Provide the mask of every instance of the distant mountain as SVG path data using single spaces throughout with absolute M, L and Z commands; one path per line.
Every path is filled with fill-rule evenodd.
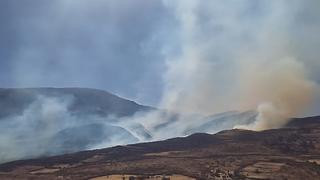
M 102 116 L 114 115 L 120 117 L 126 116 L 130 116 L 139 111 L 144 111 L 154 109 L 147 106 L 140 105 L 132 101 L 127 100 L 119 97 L 108 92 L 101 90 L 85 88 L 28 88 L 18 89 L 10 88 L 5 89 L 1 88 L 0 91 L 0 118 L 2 118 L 18 114 L 22 114 L 24 110 L 40 96 L 52 98 L 71 98 L 72 102 L 68 108 L 72 113 L 87 114 L 92 114 Z
M 0 165 L 0 179 L 60 179 L 58 178 L 83 180 L 88 179 L 120 179 L 126 175 L 133 179 L 141 179 L 153 176 L 175 179 L 175 177 L 183 177 L 182 179 L 252 179 L 258 179 L 281 180 L 288 179 L 293 180 L 308 179 L 313 180 L 320 179 L 320 117 L 315 117 L 295 119 L 284 128 L 268 130 L 259 132 L 235 129 L 222 131 L 213 135 L 201 133 L 194 134 L 187 137 L 170 139 L 161 141 L 120 146 L 105 149 L 81 152 L 72 154 L 31 160 L 17 161 Z
M 102 90 L 82 88 L 26 88 L 24 89 L 0 89 L 0 130 L 1 134 L 0 141 L 0 162 L 35 157 L 44 156 L 74 152 L 95 148 L 108 147 L 113 145 L 139 142 L 139 139 L 133 134 L 138 134 L 148 139 L 152 138 L 148 131 L 140 124 L 133 121 L 129 127 L 122 127 L 119 122 L 129 117 L 139 112 L 148 112 L 155 109 L 154 108 L 137 104 L 133 101 L 127 100 Z M 20 147 L 23 143 L 23 148 Z

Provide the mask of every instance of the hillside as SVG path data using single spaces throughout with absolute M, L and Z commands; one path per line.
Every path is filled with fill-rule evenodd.
M 89 179 L 93 178 L 102 179 L 121 179 L 122 175 L 130 175 L 132 179 L 158 175 L 158 177 L 171 177 L 171 179 L 194 179 L 304 179 L 320 179 L 320 117 L 294 119 L 286 128 L 269 130 L 258 132 L 237 129 L 222 131 L 213 135 L 201 133 L 194 134 L 187 137 L 175 138 L 156 142 L 135 144 L 124 146 L 118 146 L 99 150 L 87 151 L 66 155 L 7 163 L 0 166 L 0 179 Z
M 234 111 L 208 116 L 183 114 L 162 110 L 158 110 L 151 107 L 140 105 L 132 101 L 121 98 L 108 92 L 102 90 L 83 88 L 26 88 L 22 89 L 0 89 L 0 129 L 1 133 L 0 144 L 0 163 L 24 159 L 35 158 L 43 156 L 50 156 L 100 148 L 104 148 L 112 146 L 167 139 L 179 136 L 185 136 L 197 133 L 214 133 L 226 129 L 231 129 L 236 125 L 251 124 L 255 119 L 256 115 L 255 111 L 240 112 Z M 23 144 L 24 148 L 19 147 Z
M 155 108 L 140 105 L 132 101 L 124 99 L 102 90 L 82 88 L 26 88 L 24 89 L 0 89 L 0 129 L 1 133 L 0 144 L 0 163 L 21 159 L 62 154 L 86 150 L 94 148 L 98 146 L 108 147 L 119 144 L 135 143 L 140 140 L 131 132 L 136 132 L 146 137 L 151 137 L 141 124 L 134 124 L 127 128 L 123 127 L 118 124 L 120 120 L 131 116 L 138 112 L 147 112 Z

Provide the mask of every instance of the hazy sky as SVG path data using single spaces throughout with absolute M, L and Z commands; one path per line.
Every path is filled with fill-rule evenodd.
M 259 1 L 249 0 L 224 2 L 203 0 L 199 1 L 186 0 L 173 3 L 169 1 L 151 0 L 24 0 L 0 0 L 0 87 L 35 87 L 42 86 L 65 87 L 86 87 L 103 89 L 137 101 L 144 104 L 157 105 L 160 100 L 166 86 L 167 77 L 163 75 L 168 71 L 168 58 L 182 55 L 184 41 L 180 31 L 182 26 L 191 24 L 184 24 L 186 17 L 191 23 L 194 14 L 197 18 L 196 30 L 192 34 L 197 41 L 192 41 L 194 48 L 202 41 L 213 49 L 202 49 L 218 66 L 216 79 L 221 76 L 221 87 L 230 87 L 224 84 L 232 82 L 233 64 L 226 60 L 236 47 L 241 47 L 242 42 L 254 42 L 251 33 L 258 34 L 259 28 L 266 24 L 265 28 L 271 28 L 270 32 L 277 31 L 277 26 L 289 19 L 290 23 L 280 27 L 280 31 L 292 39 L 292 49 L 301 49 L 294 56 L 298 58 L 306 58 L 302 61 L 311 64 L 306 67 L 315 83 L 319 81 L 318 71 L 320 67 L 318 62 L 320 44 L 319 29 L 319 20 L 320 5 L 318 0 L 302 1 Z M 240 20 L 237 27 L 227 25 L 237 18 Z M 192 9 L 190 14 L 183 14 L 189 6 L 198 8 Z M 217 23 L 212 25 L 210 18 L 217 19 L 221 24 Z M 239 29 L 234 38 L 235 30 L 229 31 L 229 27 Z M 270 18 L 269 15 L 277 11 L 277 16 Z M 224 76 L 225 72 L 230 72 L 231 76 Z M 277 38 L 272 36 L 275 42 L 277 45 Z M 181 11 L 182 16 L 177 15 Z M 240 15 L 232 12 L 240 12 Z
M 22 0 L 1 0 L 0 5 L 0 81 L 1 87 L 29 87 L 46 86 L 63 87 L 70 86 L 98 88 L 110 91 L 132 99 L 137 99 L 148 104 L 154 104 L 159 99 L 162 88 L 161 77 L 164 67 L 164 61 L 158 48 L 157 39 L 153 39 L 153 32 L 162 27 L 165 20 L 166 13 L 160 1 L 137 0 L 133 1 L 129 0 Z

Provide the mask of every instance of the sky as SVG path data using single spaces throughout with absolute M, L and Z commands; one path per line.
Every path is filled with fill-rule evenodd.
M 65 87 L 86 87 L 103 89 L 131 99 L 136 99 L 148 104 L 155 104 L 161 93 L 162 84 L 161 73 L 164 66 L 164 61 L 162 61 L 161 52 L 156 50 L 157 40 L 152 40 L 153 32 L 159 28 L 166 15 L 161 2 L 140 0 L 135 1 L 125 0 L 120 2 L 115 0 L 86 0 L 23 0 L 2 0 L 0 4 L 0 81 L 1 87 L 37 87 L 42 86 Z M 149 94 L 144 98 L 141 94 Z
M 182 0 L 173 1 L 165 0 L 47 0 L 0 0 L 0 87 L 85 87 L 103 89 L 146 105 L 170 107 L 182 107 L 182 110 L 202 110 L 206 113 L 218 112 L 240 107 L 250 108 L 237 102 L 247 101 L 238 97 L 249 97 L 243 94 L 256 93 L 238 84 L 249 84 L 251 74 L 246 74 L 249 70 L 242 66 L 264 66 L 265 62 L 271 62 L 270 71 L 274 72 L 274 66 L 285 68 L 300 69 L 306 82 L 315 86 L 320 82 L 320 50 L 320 4 L 318 0 L 269 0 L 264 1 L 244 0 L 240 1 Z M 320 103 L 310 102 L 309 112 L 316 113 Z M 294 62 L 271 65 L 287 57 Z M 260 101 L 266 101 L 270 96 L 262 93 L 262 97 L 256 98 Z M 316 92 L 312 98 L 320 101 L 320 95 Z M 194 102 L 194 106 L 183 106 Z M 235 102 L 235 106 L 226 105 Z M 303 94 L 304 90 L 296 93 Z M 295 83 L 292 88 L 298 87 Z

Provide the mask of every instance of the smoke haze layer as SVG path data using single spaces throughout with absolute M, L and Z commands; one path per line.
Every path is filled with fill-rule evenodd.
M 0 163 L 14 160 L 69 153 L 100 147 L 108 147 L 121 144 L 134 143 L 139 141 L 138 137 L 129 132 L 137 131 L 148 134 L 142 129 L 138 129 L 137 125 L 133 127 L 119 125 L 121 118 L 132 115 L 139 111 L 148 111 L 149 107 L 142 106 L 103 91 L 91 89 L 66 88 L 62 89 L 48 88 L 40 88 L 36 89 L 0 89 L 0 129 L 1 133 L 0 144 Z
M 141 142 L 160 140 L 180 136 L 184 136 L 199 132 L 214 133 L 224 129 L 229 129 L 236 125 L 246 125 L 252 123 L 256 114 L 255 112 L 248 112 L 240 113 L 234 111 L 206 117 L 199 115 L 180 114 L 140 105 L 133 102 L 116 96 L 104 91 L 92 89 L 74 88 L 33 88 L 31 89 L 0 89 L 0 128 L 1 132 L 0 143 L 0 163 L 22 159 L 33 158 L 56 155 L 80 151 Z

